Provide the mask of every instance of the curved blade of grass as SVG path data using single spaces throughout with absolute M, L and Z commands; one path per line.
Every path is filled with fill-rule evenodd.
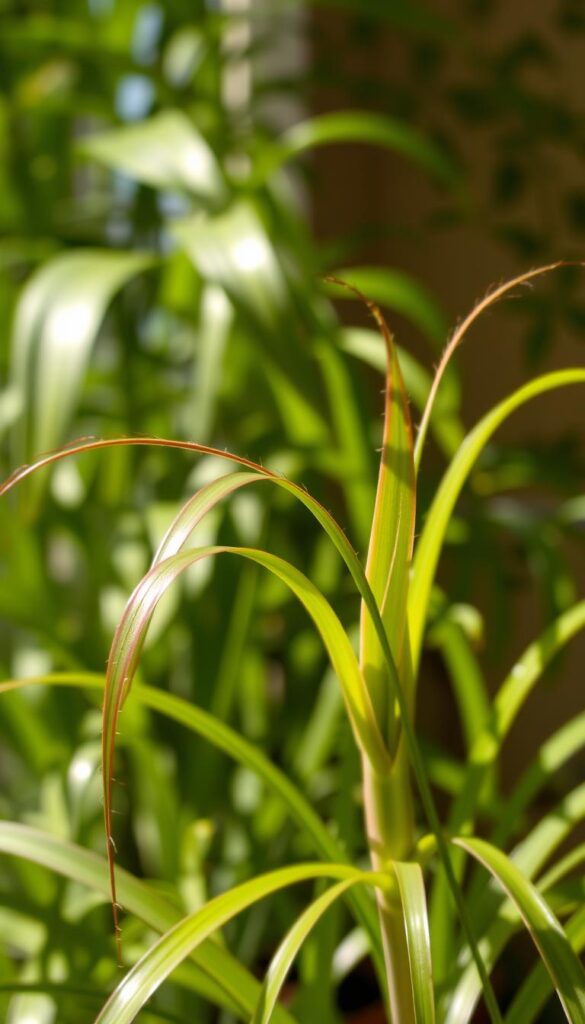
M 0 821 L 0 852 L 28 860 L 102 894 L 107 899 L 110 895 L 109 871 L 106 859 L 93 852 L 67 842 L 58 837 L 19 823 Z M 253 1012 L 260 986 L 248 971 L 220 945 L 208 942 L 198 948 L 193 957 L 195 963 L 189 977 L 194 989 L 215 1003 L 233 1011 L 244 1018 Z M 122 869 L 116 869 L 120 897 L 127 909 L 155 931 L 165 932 L 179 920 L 182 913 L 155 889 Z M 286 1021 L 291 1022 L 290 1016 L 283 1011 L 282 1024 Z
M 517 908 L 532 938 L 551 977 L 568 1020 L 573 1024 L 585 1024 L 585 971 L 573 950 L 561 926 L 544 899 L 518 868 L 506 855 L 486 841 L 474 838 L 458 838 L 453 841 L 473 856 L 489 871 L 502 887 Z
M 144 184 L 163 189 L 183 189 L 207 200 L 221 200 L 227 193 L 219 165 L 211 148 L 189 118 L 181 110 L 165 110 L 139 123 L 124 126 L 83 139 L 79 145 L 81 152 L 118 171 Z
M 306 151 L 325 145 L 340 143 L 360 142 L 385 148 L 398 153 L 418 165 L 442 183 L 454 187 L 460 183 L 460 174 L 446 154 L 410 125 L 391 117 L 368 112 L 351 110 L 320 115 L 299 123 L 291 128 L 271 147 L 266 147 L 259 160 L 252 177 L 254 184 L 263 183 L 284 163 Z
M 80 442 L 43 457 L 33 464 L 16 470 L 0 487 L 0 497 L 34 472 L 70 456 L 101 449 L 125 446 L 143 446 L 162 447 L 214 455 L 229 460 L 279 482 L 301 501 L 312 512 L 340 553 L 376 626 L 379 641 L 386 660 L 393 698 L 398 702 L 402 727 L 408 752 L 420 794 L 422 806 L 431 830 L 436 838 L 437 850 L 443 864 L 455 905 L 482 981 L 485 999 L 492 1021 L 496 1024 L 501 1018 L 491 983 L 480 956 L 461 890 L 452 867 L 449 848 L 444 835 L 410 713 L 407 699 L 400 686 L 396 668 L 378 606 L 358 558 L 342 530 L 324 507 L 298 485 L 289 482 L 247 459 L 220 450 L 190 442 L 152 438 L 116 439 Z
M 533 380 L 516 391 L 489 412 L 468 435 L 443 477 L 430 509 L 415 553 L 409 600 L 409 614 L 412 655 L 415 672 L 419 662 L 431 588 L 448 524 L 455 505 L 465 481 L 482 450 L 493 434 L 506 418 L 525 403 L 542 394 L 561 387 L 585 383 L 585 369 L 575 368 L 543 375 Z
M 423 874 L 420 865 L 416 863 L 395 861 L 393 865 L 398 884 L 403 910 L 410 968 L 410 975 L 416 1024 L 435 1024 L 435 1011 L 431 951 L 425 890 Z
M 403 907 L 409 955 L 410 973 L 416 1024 L 435 1024 L 431 960 L 423 876 L 419 865 L 395 861 L 393 865 Z M 352 885 L 363 883 L 363 878 L 344 881 L 332 887 L 310 905 L 298 919 L 287 934 L 273 957 L 264 982 L 262 992 L 252 1024 L 268 1024 L 289 970 L 307 936 L 332 903 Z
M 331 905 L 352 886 L 356 884 L 357 880 L 352 879 L 343 881 L 331 887 L 311 904 L 295 922 L 279 946 L 270 963 L 251 1024 L 267 1024 L 271 1020 L 283 985 L 294 961 L 301 947 L 313 928 Z
M 263 566 L 285 583 L 302 603 L 318 629 L 340 683 L 357 741 L 366 757 L 383 773 L 388 763 L 388 755 L 378 728 L 368 693 L 350 642 L 331 606 L 310 580 L 283 559 L 256 549 L 221 546 L 182 552 L 155 564 L 135 589 L 128 602 L 115 634 L 110 651 L 104 696 L 102 738 L 104 801 L 104 814 L 111 872 L 112 900 L 116 933 L 119 938 L 112 829 L 112 783 L 116 733 L 119 714 L 135 673 L 144 636 L 160 598 L 183 571 L 202 559 L 226 553 L 246 558 Z
M 471 831 L 487 780 L 518 713 L 547 666 L 563 646 L 585 627 L 585 600 L 562 615 L 546 629 L 540 638 L 529 646 L 513 667 L 495 697 L 489 722 L 476 738 L 469 755 L 464 784 L 450 811 L 449 828 L 451 832 Z M 452 933 L 448 895 L 444 879 L 439 874 L 433 892 L 431 918 L 433 936 L 442 936 L 436 962 L 440 978 L 451 959 Z M 456 869 L 460 878 L 465 858 L 460 854 L 455 860 Z
M 585 786 L 581 786 L 565 798 L 557 808 L 541 820 L 511 855 L 511 860 L 524 878 L 531 882 L 556 849 L 560 846 L 583 819 L 585 812 Z M 497 893 L 479 884 L 469 893 L 468 900 L 471 912 L 481 932 L 481 951 L 491 969 L 517 927 L 518 919 L 509 902 Z M 467 1024 L 481 994 L 481 987 L 475 966 L 464 951 L 459 957 L 452 956 L 451 961 L 456 967 L 449 975 L 449 987 L 451 995 L 445 1024 Z M 546 892 L 566 873 L 573 870 L 575 853 L 571 853 L 552 868 L 537 883 L 540 891 Z
M 539 962 L 533 969 L 520 986 L 504 1018 L 505 1024 L 531 1024 L 543 1007 L 553 990 L 550 977 L 543 963 Z M 566 935 L 575 953 L 580 955 L 585 947 L 585 905 L 570 918 L 565 927 Z
M 130 279 L 154 264 L 156 260 L 150 255 L 86 249 L 82 251 L 59 254 L 37 271 L 23 289 L 16 311 L 12 335 L 12 381 L 19 394 L 26 413 L 15 429 L 15 448 L 18 460 L 28 459 L 33 452 L 53 447 L 61 443 L 76 405 L 93 344 L 112 298 Z
M 464 340 L 467 332 L 476 320 L 489 308 L 515 288 L 528 283 L 533 279 L 566 265 L 562 262 L 557 262 L 524 273 L 508 281 L 488 293 L 485 298 L 478 303 L 455 330 L 445 349 L 437 369 L 418 430 L 414 456 L 417 473 L 419 468 L 431 414 L 439 386 L 446 370 L 454 353 Z
M 416 497 L 414 473 L 412 427 L 409 407 L 393 338 L 379 308 L 354 285 L 329 276 L 328 281 L 345 288 L 364 303 L 377 323 L 386 348 L 386 377 L 382 450 L 366 568 L 366 576 L 379 607 L 394 662 L 400 669 L 405 658 L 404 647 L 409 570 L 413 547 Z M 400 709 L 398 705 L 390 706 L 391 686 L 388 680 L 386 661 L 374 624 L 366 606 L 362 602 L 360 630 L 360 663 L 379 723 L 386 723 L 391 751 L 396 752 L 400 735 Z M 407 673 L 401 670 L 401 684 L 406 689 Z
M 376 885 L 388 885 L 385 876 L 364 873 L 347 865 L 305 864 L 280 869 L 257 877 L 209 901 L 205 906 L 183 920 L 152 946 L 118 986 L 97 1018 L 95 1024 L 131 1024 L 147 1000 L 160 985 L 202 942 L 235 916 L 258 901 L 281 889 L 303 881 L 327 877 L 341 879 L 360 878 Z
M 439 393 L 431 414 L 430 427 L 438 447 L 449 460 L 455 454 L 463 440 L 465 433 L 459 415 L 460 396 L 458 388 L 446 388 L 450 377 L 445 379 L 445 384 Z M 381 373 L 385 373 L 386 365 L 385 344 L 379 333 L 368 328 L 345 327 L 339 330 L 339 343 L 343 351 L 361 360 Z M 409 352 L 400 346 L 396 346 L 400 365 L 407 392 L 416 408 L 422 413 L 432 384 L 431 375 Z
M 281 769 L 274 765 L 258 746 L 249 742 L 236 731 L 213 715 L 175 695 L 141 683 L 134 686 L 131 697 L 150 709 L 174 721 L 206 740 L 233 760 L 249 769 L 264 782 L 268 790 L 278 796 L 286 810 L 301 832 L 312 844 L 316 853 L 326 860 L 343 862 L 345 857 L 343 848 L 328 829 L 302 792 Z M 59 686 L 103 690 L 106 678 L 101 673 L 55 673 L 24 679 L 10 680 L 0 683 L 0 694 L 30 686 Z M 374 960 L 383 978 L 384 972 L 377 914 L 374 905 L 367 895 L 358 890 L 349 893 L 348 898 L 354 907 L 356 915 L 365 931 Z

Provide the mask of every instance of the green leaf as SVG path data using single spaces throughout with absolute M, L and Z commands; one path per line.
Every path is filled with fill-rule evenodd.
M 2 853 L 26 859 L 102 894 L 107 899 L 110 893 L 108 865 L 105 859 L 92 852 L 64 841 L 58 837 L 21 824 L 2 821 L 0 825 L 0 849 Z M 189 977 L 193 987 L 211 1001 L 234 1011 L 241 1017 L 252 1014 L 260 984 L 221 946 L 208 942 L 197 949 L 193 958 L 195 963 Z M 156 889 L 137 879 L 123 869 L 117 869 L 119 895 L 127 909 L 155 931 L 162 932 L 171 928 L 180 917 L 180 910 L 160 895 Z M 282 1022 L 290 1021 L 290 1016 L 283 1012 Z
M 585 600 L 562 615 L 548 627 L 540 638 L 528 647 L 517 661 L 496 695 L 488 722 L 475 738 L 467 762 L 464 784 L 450 811 L 449 828 L 451 832 L 471 831 L 477 809 L 484 794 L 487 781 L 515 718 L 548 664 L 565 644 L 580 630 L 585 628 Z M 433 894 L 431 919 L 433 936 L 441 936 L 440 951 L 437 956 L 440 977 L 450 960 L 450 915 L 449 902 L 444 880 L 439 874 Z M 463 869 L 463 859 L 460 855 L 454 862 L 460 876 Z
M 108 307 L 115 293 L 132 278 L 155 263 L 155 259 L 149 255 L 86 249 L 82 251 L 61 254 L 42 266 L 32 277 L 23 289 L 16 311 L 12 334 L 11 378 L 24 412 L 15 429 L 15 456 L 23 461 L 40 452 L 54 448 L 62 442 L 75 410 L 93 345 Z
M 505 1017 L 505 1024 L 530 1024 L 536 1017 L 550 995 L 552 990 L 551 979 L 544 965 L 540 962 L 525 979 L 516 993 Z M 585 905 L 573 915 L 566 925 L 566 933 L 572 947 L 576 954 L 580 955 L 585 947 Z
M 410 975 L 416 1024 L 434 1024 L 435 1019 L 430 946 L 423 875 L 418 863 L 392 862 L 396 877 L 403 909 L 408 950 Z M 293 925 L 274 955 L 267 973 L 252 1024 L 268 1024 L 283 984 L 294 960 L 307 936 L 332 903 L 351 886 L 364 881 L 362 878 L 344 881 L 330 888 L 310 905 Z
M 443 184 L 454 187 L 460 183 L 460 173 L 444 151 L 410 125 L 395 118 L 363 111 L 340 111 L 311 118 L 292 127 L 271 147 L 266 147 L 257 163 L 253 177 L 254 184 L 265 182 L 281 165 L 307 151 L 324 145 L 360 142 L 381 147 L 399 153 L 429 173 Z
M 322 398 L 308 346 L 299 343 L 305 334 L 277 251 L 255 205 L 247 199 L 237 201 L 214 217 L 197 214 L 174 223 L 173 233 L 204 281 L 224 290 L 253 337 L 254 346 L 270 364 L 268 379 L 280 408 L 284 427 L 297 445 L 321 447 L 329 441 L 329 429 L 321 412 Z
M 383 436 L 377 490 L 366 567 L 366 576 L 379 607 L 394 662 L 398 667 L 402 685 L 406 691 L 409 680 L 409 662 L 406 614 L 410 564 L 413 549 L 416 495 L 414 474 L 412 427 L 408 402 L 392 336 L 378 308 L 352 286 L 348 286 L 366 303 L 376 320 L 385 343 L 387 361 Z M 376 629 L 366 605 L 362 602 L 361 617 L 360 660 L 364 676 L 379 722 L 386 723 L 391 750 L 396 751 L 400 734 L 400 707 L 390 704 L 391 690 L 385 656 Z
M 571 834 L 575 827 L 582 821 L 585 810 L 585 784 L 564 798 L 560 805 L 542 819 L 512 853 L 511 860 L 527 881 L 532 881 L 552 854 Z M 471 885 L 468 900 L 471 912 L 481 935 L 480 948 L 490 971 L 518 926 L 518 916 L 513 906 L 499 894 L 486 887 L 482 880 L 477 879 L 477 885 Z M 453 969 L 449 972 L 448 985 L 450 996 L 446 1024 L 466 1024 L 482 992 L 475 965 L 470 962 L 466 951 L 459 955 L 452 953 L 449 961 Z M 537 882 L 539 890 L 544 893 L 565 873 L 573 869 L 573 853 L 555 866 Z
M 452 867 L 448 845 L 442 830 L 425 765 L 411 718 L 407 699 L 401 688 L 389 643 L 377 604 L 358 558 L 341 529 L 325 508 L 300 487 L 281 478 L 246 459 L 220 450 L 190 442 L 152 438 L 117 439 L 83 442 L 41 458 L 32 465 L 22 467 L 11 475 L 0 487 L 0 497 L 38 470 L 71 456 L 100 449 L 133 446 L 163 447 L 214 455 L 228 460 L 276 481 L 281 480 L 281 485 L 295 495 L 314 515 L 334 544 L 344 560 L 376 626 L 378 636 L 386 661 L 393 698 L 399 703 L 401 726 L 404 733 L 405 743 L 420 793 L 421 802 L 431 830 L 436 838 L 437 850 L 444 866 L 455 904 L 481 978 L 486 1000 L 492 1019 L 499 1022 L 500 1016 L 492 987 L 480 957 L 461 891 Z
M 457 500 L 467 478 L 482 450 L 496 430 L 508 416 L 525 403 L 542 394 L 560 387 L 585 383 L 585 370 L 576 368 L 543 375 L 523 386 L 489 412 L 468 435 L 444 475 L 426 519 L 422 534 L 415 553 L 409 600 L 409 615 L 412 655 L 415 672 L 419 662 L 430 594 L 447 527 Z
M 252 1024 L 267 1024 L 271 1019 L 282 988 L 292 964 L 305 940 L 324 913 L 337 899 L 357 881 L 353 879 L 343 881 L 331 887 L 310 905 L 295 922 L 279 946 L 272 958 L 265 978 L 253 1018 Z
M 378 728 L 366 686 L 350 642 L 337 617 L 327 601 L 309 579 L 284 560 L 263 551 L 247 548 L 232 548 L 226 546 L 196 549 L 173 555 L 155 564 L 134 590 L 127 604 L 111 645 L 104 695 L 102 735 L 102 772 L 104 791 L 104 812 L 110 867 L 114 921 L 118 936 L 118 923 L 112 830 L 112 786 L 116 735 L 120 710 L 128 694 L 136 670 L 143 641 L 154 611 L 161 597 L 182 572 L 202 559 L 222 553 L 232 554 L 249 559 L 266 568 L 290 588 L 312 618 L 320 634 L 340 683 L 357 742 L 365 755 L 379 771 L 383 772 L 388 763 L 388 754 Z
M 121 127 L 83 139 L 79 146 L 83 153 L 113 169 L 119 171 L 144 184 L 163 189 L 182 189 L 206 200 L 221 200 L 226 194 L 224 180 L 214 153 L 207 142 L 189 118 L 179 110 L 167 110 L 139 123 Z
M 468 838 L 460 838 L 453 841 L 473 856 L 493 875 L 518 909 L 552 979 L 570 1024 L 585 1024 L 585 973 L 561 926 L 544 899 L 511 860 L 502 852 L 484 840 Z
M 162 690 L 138 683 L 133 688 L 129 699 L 134 700 L 172 720 L 203 738 L 229 757 L 255 773 L 280 800 L 293 821 L 323 859 L 344 862 L 344 849 L 327 828 L 301 791 L 282 770 L 272 763 L 259 747 L 251 743 L 228 725 L 206 711 Z M 56 673 L 0 683 L 0 694 L 33 686 L 60 686 L 104 690 L 105 678 L 102 674 L 80 673 Z M 367 933 L 374 961 L 378 963 L 383 974 L 383 964 L 376 910 L 370 898 L 358 890 L 348 894 L 348 899 L 355 907 L 356 915 Z
M 422 871 L 419 864 L 395 861 L 393 865 L 398 883 L 403 909 L 409 959 L 410 973 L 416 1024 L 435 1024 L 435 1010 L 430 941 L 425 890 Z
M 454 378 L 449 375 L 439 393 L 430 418 L 430 429 L 440 450 L 449 459 L 456 453 L 464 437 L 464 429 L 458 413 L 460 402 L 459 389 Z M 384 374 L 386 367 L 386 353 L 384 341 L 377 332 L 367 328 L 346 327 L 339 330 L 339 344 L 344 351 Z M 409 352 L 400 346 L 396 346 L 406 390 L 416 408 L 422 413 L 431 387 L 432 381 L 430 374 Z
M 280 869 L 257 877 L 213 899 L 202 908 L 179 923 L 151 948 L 125 977 L 96 1019 L 96 1024 L 130 1024 L 156 989 L 202 942 L 235 916 L 256 902 L 281 889 L 306 880 L 327 877 L 342 879 L 359 878 L 381 886 L 388 883 L 382 876 L 361 872 L 346 865 L 305 864 Z

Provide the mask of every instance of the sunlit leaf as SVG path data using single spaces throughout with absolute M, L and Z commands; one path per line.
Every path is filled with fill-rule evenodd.
M 19 461 L 55 447 L 62 442 L 78 402 L 85 373 L 100 326 L 114 294 L 133 277 L 153 265 L 154 258 L 145 254 L 92 250 L 60 254 L 36 272 L 22 291 L 14 320 L 12 336 L 12 381 L 20 396 L 23 412 L 21 420 L 15 427 L 15 453 Z
M 167 110 L 137 124 L 128 125 L 85 138 L 80 145 L 82 152 L 108 166 L 148 185 L 168 190 L 181 189 L 208 200 L 220 200 L 226 193 L 223 177 L 212 149 L 191 120 L 181 110 Z
M 123 980 L 96 1019 L 96 1024 L 130 1024 L 147 1000 L 166 978 L 207 938 L 228 921 L 252 904 L 285 887 L 310 879 L 327 877 L 342 879 L 358 878 L 370 880 L 371 884 L 388 884 L 382 876 L 372 874 L 368 876 L 348 866 L 317 864 L 306 864 L 281 869 L 257 877 L 211 900 L 201 909 L 178 924 L 147 952 Z
M 460 492 L 472 468 L 488 440 L 505 419 L 526 402 L 551 390 L 566 386 L 585 383 L 585 370 L 576 368 L 543 375 L 523 386 L 489 412 L 468 435 L 443 477 L 426 520 L 415 554 L 409 600 L 409 617 L 413 664 L 418 667 L 431 588 L 434 578 L 447 527 Z
M 98 892 L 107 899 L 109 894 L 109 874 L 106 860 L 94 853 L 64 841 L 58 837 L 20 824 L 2 821 L 0 825 L 0 849 L 3 853 L 29 860 L 80 884 Z M 200 946 L 194 957 L 197 968 L 190 972 L 189 977 L 195 988 L 213 1002 L 234 1010 L 242 1018 L 251 1013 L 256 1002 L 259 985 L 246 970 L 221 946 L 209 942 Z M 180 911 L 163 897 L 152 887 L 122 869 L 117 869 L 117 877 L 120 897 L 128 910 L 156 931 L 161 932 L 168 930 L 180 917 Z M 283 1021 L 291 1019 L 286 1014 Z
M 458 838 L 455 842 L 480 861 L 496 879 L 517 907 L 552 979 L 568 1019 L 573 1024 L 582 1024 L 585 1020 L 585 972 L 559 923 L 543 898 L 512 861 L 503 853 L 484 840 L 468 838 Z

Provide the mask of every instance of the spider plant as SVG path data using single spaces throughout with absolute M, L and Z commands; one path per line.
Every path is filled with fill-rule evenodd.
M 553 268 L 534 270 L 498 288 L 477 306 L 453 334 L 437 370 L 414 443 L 409 404 L 394 340 L 378 308 L 364 297 L 383 338 L 386 355 L 384 425 L 376 496 L 365 566 L 333 516 L 303 486 L 244 457 L 193 442 L 145 437 L 79 441 L 16 471 L 0 489 L 2 494 L 59 461 L 95 451 L 142 445 L 212 455 L 237 468 L 203 486 L 183 505 L 163 536 L 150 567 L 130 595 L 113 638 L 105 677 L 78 670 L 4 682 L 3 692 L 33 684 L 103 692 L 102 763 L 106 858 L 24 825 L 0 822 L 0 850 L 34 862 L 110 897 L 120 964 L 126 952 L 120 912 L 136 916 L 161 936 L 138 956 L 95 1017 L 96 1024 L 130 1024 L 167 977 L 202 994 L 208 1001 L 253 1024 L 295 1019 L 278 999 L 291 966 L 312 930 L 337 900 L 345 900 L 356 920 L 352 940 L 368 951 L 376 970 L 388 1021 L 394 1024 L 466 1024 L 482 998 L 493 1023 L 503 1019 L 489 976 L 512 936 L 525 927 L 540 957 L 505 1013 L 507 1023 L 533 1021 L 553 988 L 572 1024 L 585 1023 L 585 974 L 578 955 L 585 941 L 582 887 L 576 876 L 585 854 L 583 844 L 554 857 L 585 812 L 585 789 L 577 788 L 518 840 L 519 824 L 551 775 L 585 743 L 583 715 L 552 736 L 500 809 L 492 835 L 476 835 L 476 821 L 492 792 L 498 755 L 516 717 L 550 661 L 585 624 L 585 601 L 570 607 L 521 655 L 490 702 L 479 674 L 467 670 L 474 660 L 462 632 L 451 645 L 443 620 L 443 639 L 464 678 L 459 700 L 469 749 L 446 820 L 440 818 L 415 723 L 421 655 L 433 602 L 448 603 L 434 580 L 448 528 L 468 475 L 499 426 L 522 405 L 555 389 L 585 383 L 584 368 L 547 373 L 528 382 L 489 411 L 466 436 L 449 462 L 415 544 L 417 478 L 441 380 L 451 358 L 479 314 L 517 286 Z M 166 592 L 196 564 L 222 555 L 252 563 L 278 579 L 301 603 L 320 636 L 338 682 L 361 765 L 365 841 L 370 863 L 351 863 L 331 824 L 321 819 L 301 789 L 257 747 L 220 720 L 180 698 L 135 680 L 148 628 Z M 248 879 L 209 900 L 185 916 L 160 892 L 116 865 L 114 794 L 117 735 L 125 729 L 122 708 L 146 706 L 196 733 L 259 776 L 303 836 L 315 856 Z M 357 645 L 320 588 L 293 563 L 261 547 L 192 544 L 195 529 L 219 503 L 258 483 L 281 490 L 315 519 L 340 556 L 362 607 Z M 238 914 L 289 886 L 324 879 L 332 882 L 300 913 L 274 953 L 262 984 L 232 955 L 217 933 Z

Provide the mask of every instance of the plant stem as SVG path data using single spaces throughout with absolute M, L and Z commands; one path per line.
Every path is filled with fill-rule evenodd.
M 408 763 L 405 746 L 401 741 L 392 769 L 385 775 L 375 774 L 367 760 L 363 760 L 364 803 L 367 835 L 373 869 L 393 876 L 392 861 L 406 859 L 410 854 L 414 844 L 414 817 Z M 416 1024 L 410 976 L 407 942 L 401 903 L 397 889 L 378 895 L 378 905 L 387 975 L 389 1004 L 392 1024 Z

